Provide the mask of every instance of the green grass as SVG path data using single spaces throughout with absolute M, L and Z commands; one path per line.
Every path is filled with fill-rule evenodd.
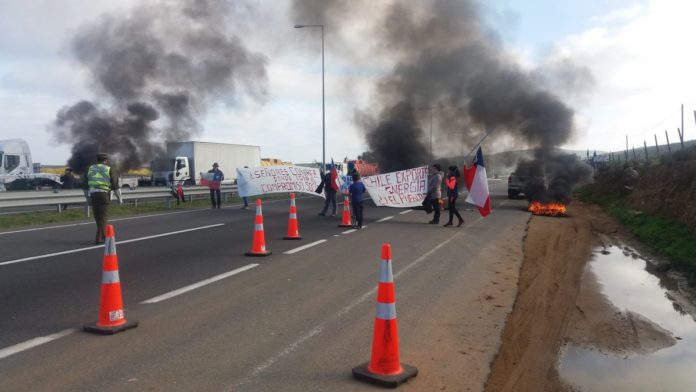
M 600 205 L 611 215 L 618 219 L 620 223 L 627 227 L 635 237 L 658 254 L 667 258 L 674 266 L 685 274 L 691 285 L 696 285 L 696 234 L 685 225 L 677 221 L 643 213 L 631 208 L 623 197 L 617 194 L 611 194 L 601 195 L 593 194 L 589 187 L 585 187 L 575 194 L 580 200 Z
M 69 206 L 68 209 L 60 213 L 52 211 L 39 211 L 13 214 L 0 216 L 0 229 L 5 229 L 48 224 L 59 223 L 66 223 L 89 220 L 93 218 L 86 218 L 84 206 Z M 109 217 L 111 218 L 144 214 L 182 210 L 210 208 L 210 201 L 208 197 L 195 199 L 191 202 L 182 203 L 178 207 L 175 201 L 171 201 L 171 208 L 169 208 L 166 201 L 149 202 L 145 203 L 141 202 L 136 206 L 130 203 L 122 205 L 116 203 L 112 203 L 109 211 Z M 288 194 L 278 194 L 266 195 L 260 198 L 263 200 L 289 198 Z M 237 197 L 229 197 L 226 204 L 223 197 L 223 205 L 242 204 L 241 198 Z M 254 208 L 255 200 L 260 197 L 249 197 L 250 208 Z

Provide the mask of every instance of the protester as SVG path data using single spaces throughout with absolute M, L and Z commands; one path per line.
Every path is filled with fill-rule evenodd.
M 332 207 L 332 211 L 331 216 L 335 216 L 337 211 L 336 200 L 336 196 L 338 189 L 338 184 L 336 183 L 337 173 L 335 165 L 331 165 L 331 169 L 324 175 L 318 189 L 322 187 L 324 191 L 325 195 L 325 202 L 324 206 L 322 210 L 318 215 L 325 216 L 327 212 L 330 204 Z
M 175 193 L 177 201 L 177 205 L 179 205 L 180 201 L 184 203 L 186 202 L 185 199 L 185 197 L 183 187 L 181 183 L 178 183 L 175 189 Z
M 245 210 L 248 209 L 248 198 L 245 196 L 242 197 L 243 205 L 241 208 Z M 245 169 L 249 167 L 248 166 L 244 166 Z
M 445 227 L 453 225 L 453 216 L 456 215 L 459 221 L 457 227 L 461 227 L 464 222 L 464 220 L 456 208 L 456 201 L 458 197 L 458 183 L 457 179 L 460 175 L 458 168 L 455 166 L 450 166 L 448 169 L 448 173 L 445 181 L 447 188 L 448 206 L 449 214 L 449 218 L 448 222 L 444 225 Z
M 429 169 L 430 173 L 428 179 L 428 187 L 427 192 L 430 198 L 434 214 L 433 219 L 427 223 L 432 224 L 439 224 L 440 214 L 440 206 L 439 202 L 441 197 L 441 192 L 442 180 L 443 176 L 441 170 L 441 166 L 435 162 Z
M 62 189 L 74 189 L 75 187 L 75 178 L 72 172 L 72 168 L 69 167 L 65 169 L 64 173 L 60 178 L 60 180 L 62 184 Z
M 221 208 L 221 198 L 220 183 L 224 180 L 224 176 L 223 172 L 218 169 L 219 166 L 217 162 L 215 162 L 212 169 L 207 172 L 213 174 L 213 178 L 210 185 L 210 195 L 212 206 L 212 208 Z
M 353 183 L 350 185 L 349 190 L 351 201 L 351 205 L 352 209 L 356 222 L 354 228 L 358 229 L 362 229 L 363 225 L 363 196 L 366 191 L 365 186 L 361 179 L 360 174 L 356 172 L 352 175 Z

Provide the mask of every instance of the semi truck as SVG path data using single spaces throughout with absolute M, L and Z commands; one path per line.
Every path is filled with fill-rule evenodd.
M 34 189 L 42 187 L 50 187 L 54 188 L 60 186 L 60 176 L 48 173 L 41 173 L 35 168 L 39 165 L 34 165 L 29 147 L 26 141 L 22 139 L 9 139 L 0 141 L 0 191 L 9 190 L 15 190 Z
M 218 164 L 225 177 L 223 184 L 233 184 L 236 180 L 236 168 L 261 166 L 260 146 L 192 141 L 184 142 L 168 142 L 166 148 L 167 154 L 165 158 L 155 160 L 151 164 L 152 180 L 153 185 L 166 185 L 179 184 L 190 186 L 200 184 L 201 174 L 209 171 L 214 163 Z

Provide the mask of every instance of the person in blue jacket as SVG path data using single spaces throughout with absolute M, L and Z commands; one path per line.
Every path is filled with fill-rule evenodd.
M 353 182 L 350 186 L 349 191 L 350 194 L 352 211 L 356 221 L 354 228 L 358 229 L 362 229 L 363 225 L 363 197 L 366 190 L 364 183 L 362 181 L 359 173 L 355 172 L 352 176 Z

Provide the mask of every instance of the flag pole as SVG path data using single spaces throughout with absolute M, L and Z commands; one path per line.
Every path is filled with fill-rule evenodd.
M 466 165 L 466 161 L 472 154 L 483 142 L 496 128 L 494 126 L 493 128 L 487 131 L 487 132 L 482 138 L 474 147 L 464 158 L 464 162 Z

